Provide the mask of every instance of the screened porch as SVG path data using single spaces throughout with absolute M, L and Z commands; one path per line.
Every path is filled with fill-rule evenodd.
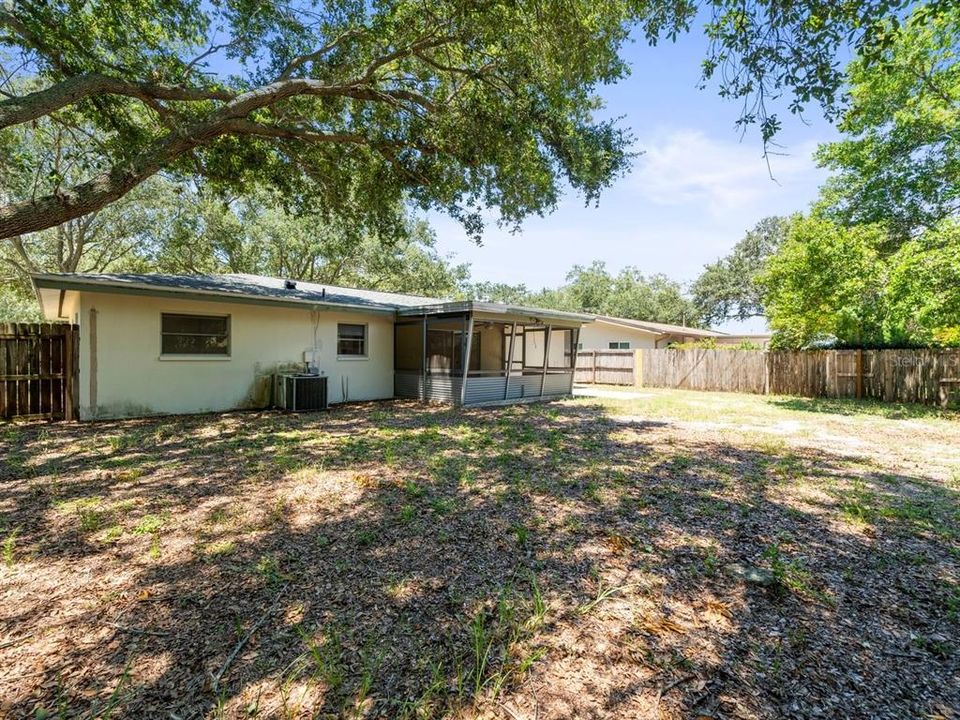
M 446 309 L 432 312 L 417 309 L 402 312 L 395 324 L 394 388 L 396 397 L 469 405 L 515 401 L 571 394 L 581 319 L 580 315 L 539 311 L 509 313 L 484 311 L 472 303 L 461 303 L 463 310 Z

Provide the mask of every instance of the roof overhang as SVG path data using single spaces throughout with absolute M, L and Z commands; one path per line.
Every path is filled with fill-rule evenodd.
M 404 307 L 383 303 L 353 303 L 292 296 L 287 298 L 233 290 L 154 284 L 110 277 L 81 276 L 70 274 L 37 274 L 30 276 L 46 317 L 59 317 L 63 294 L 69 291 L 172 298 L 183 300 L 249 304 L 273 307 L 334 310 L 402 317 L 451 314 L 469 312 L 483 315 L 488 319 L 498 319 L 506 322 L 515 320 L 530 323 L 563 325 L 576 327 L 594 320 L 595 316 L 578 313 L 495 303 L 467 301 L 430 303 L 414 307 Z
M 666 333 L 645 327 L 640 327 L 634 324 L 615 321 L 610 319 L 597 317 L 594 322 L 627 329 L 633 331 L 644 333 L 659 337 L 665 335 Z
M 726 337 L 726 333 L 698 328 L 681 326 L 671 327 L 623 318 L 617 318 L 605 316 L 598 316 L 596 322 L 648 333 L 661 337 L 668 336 L 680 336 L 721 338 Z
M 388 305 L 358 304 L 325 301 L 306 298 L 278 298 L 273 296 L 249 294 L 233 291 L 150 285 L 151 284 L 116 280 L 108 278 L 95 278 L 53 274 L 32 274 L 31 278 L 46 315 L 50 316 L 46 306 L 47 298 L 52 296 L 43 292 L 48 290 L 90 292 L 156 297 L 164 297 L 191 300 L 248 304 L 274 307 L 337 310 L 394 316 L 396 308 Z
M 505 322 L 516 320 L 536 324 L 551 324 L 577 326 L 594 321 L 595 316 L 585 314 L 547 309 L 497 303 L 466 301 L 457 301 L 397 309 L 397 317 L 426 316 L 465 313 L 472 313 Z

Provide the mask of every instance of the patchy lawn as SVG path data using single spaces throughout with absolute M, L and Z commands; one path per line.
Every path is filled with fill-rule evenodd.
M 703 718 L 951 718 L 960 704 L 960 419 L 920 408 L 703 393 L 648 391 L 639 400 L 591 399 L 494 409 L 454 410 L 399 402 L 350 406 L 319 415 L 232 414 L 89 424 L 0 426 L 0 715 L 21 718 L 96 716 L 110 717 Z

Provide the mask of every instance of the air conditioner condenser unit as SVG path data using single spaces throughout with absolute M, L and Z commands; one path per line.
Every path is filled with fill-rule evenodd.
M 328 409 L 328 380 L 326 376 L 302 373 L 279 373 L 275 375 L 274 394 L 274 406 L 291 412 L 299 412 L 323 410 Z

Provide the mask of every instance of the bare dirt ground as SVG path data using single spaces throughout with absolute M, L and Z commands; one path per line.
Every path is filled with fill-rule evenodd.
M 493 409 L 460 410 L 403 403 L 365 404 L 304 416 L 247 413 L 69 425 L 7 425 L 0 432 L 0 717 L 184 718 L 212 717 L 503 718 L 957 718 L 960 702 L 960 419 L 917 408 L 654 390 L 649 397 L 590 399 Z

